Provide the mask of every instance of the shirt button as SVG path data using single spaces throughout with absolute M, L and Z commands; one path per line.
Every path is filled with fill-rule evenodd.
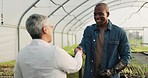
M 92 69 L 91 72 L 92 74 Z
M 95 41 L 95 40 L 96 39 L 92 40 Z
M 93 63 L 93 60 L 92 61 Z

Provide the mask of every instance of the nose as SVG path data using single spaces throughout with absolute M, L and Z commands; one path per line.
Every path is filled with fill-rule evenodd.
M 101 15 L 98 14 L 94 15 L 95 20 L 96 19 L 99 19 L 101 17 L 99 16 Z

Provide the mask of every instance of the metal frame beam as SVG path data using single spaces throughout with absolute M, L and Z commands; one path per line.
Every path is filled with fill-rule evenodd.
M 18 41 L 18 53 L 20 50 L 20 25 L 23 18 L 28 11 L 37 4 L 40 0 L 38 0 L 32 4 L 22 15 L 19 20 L 17 28 Z

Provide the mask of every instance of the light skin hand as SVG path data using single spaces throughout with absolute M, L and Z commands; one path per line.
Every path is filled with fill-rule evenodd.
M 79 46 L 75 48 L 74 51 L 74 55 L 78 52 L 82 53 L 82 56 L 84 60 L 84 55 L 81 47 Z
M 78 48 L 77 46 L 74 50 L 75 55 L 77 52 L 81 52 L 83 54 L 82 48 L 78 46 Z

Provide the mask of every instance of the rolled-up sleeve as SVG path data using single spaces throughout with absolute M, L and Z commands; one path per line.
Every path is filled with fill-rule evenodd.
M 121 59 L 121 60 L 125 61 L 124 62 L 128 64 L 129 62 L 130 64 L 131 53 L 130 48 L 130 44 L 129 44 L 127 36 L 126 37 L 126 33 L 123 29 L 123 32 L 121 33 L 120 44 L 119 49 L 120 53 L 119 51 Z

